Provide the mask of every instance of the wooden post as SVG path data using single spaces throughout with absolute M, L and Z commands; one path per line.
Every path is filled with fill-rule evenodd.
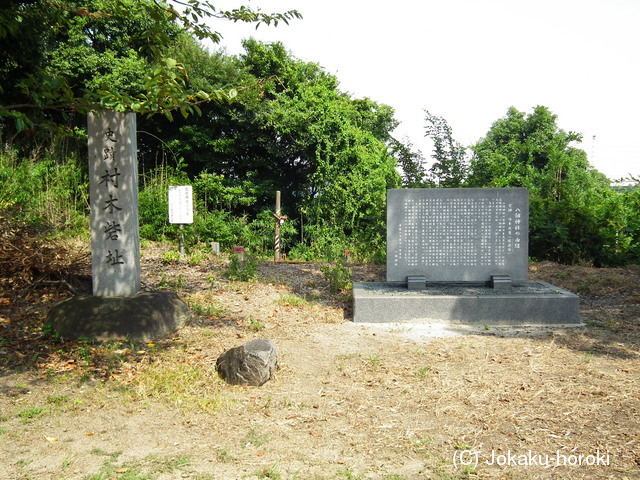
M 275 230 L 274 253 L 274 261 L 277 262 L 281 261 L 281 237 L 280 239 L 281 231 L 281 192 L 276 190 L 275 215 Z
M 185 248 L 184 239 L 183 224 L 179 224 L 179 251 L 181 258 L 185 256 Z

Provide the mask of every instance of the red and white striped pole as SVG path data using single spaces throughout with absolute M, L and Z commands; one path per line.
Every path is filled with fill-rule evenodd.
M 275 230 L 274 253 L 274 261 L 277 262 L 281 261 L 281 192 L 276 190 L 275 216 Z

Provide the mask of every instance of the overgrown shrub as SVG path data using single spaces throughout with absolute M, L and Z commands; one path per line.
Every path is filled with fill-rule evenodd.
M 29 224 L 52 229 L 59 233 L 74 235 L 88 228 L 88 199 L 89 193 L 86 163 L 79 162 L 75 154 L 63 160 L 56 160 L 50 157 L 39 159 L 34 158 L 20 159 L 10 151 L 0 152 L 0 210 L 11 209 L 12 216 Z
M 333 295 L 337 294 L 344 290 L 350 289 L 352 284 L 351 276 L 352 272 L 351 268 L 346 267 L 344 259 L 340 259 L 333 264 L 324 264 L 320 266 L 320 269 L 323 274 L 325 279 L 329 284 L 330 290 Z
M 252 257 L 248 258 L 241 262 L 237 254 L 232 255 L 229 267 L 227 271 L 227 277 L 233 280 L 249 282 L 254 281 L 257 277 L 258 260 Z

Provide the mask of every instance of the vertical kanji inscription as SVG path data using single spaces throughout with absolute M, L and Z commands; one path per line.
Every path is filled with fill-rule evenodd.
M 93 294 L 103 296 L 132 296 L 140 290 L 140 265 L 138 221 L 137 163 L 136 126 L 135 115 L 112 112 L 102 112 L 88 115 L 89 178 L 90 182 L 92 257 Z

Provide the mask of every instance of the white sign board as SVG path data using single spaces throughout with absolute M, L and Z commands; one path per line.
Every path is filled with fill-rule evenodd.
M 174 224 L 189 224 L 193 223 L 193 213 L 192 190 L 192 186 L 169 186 L 168 196 L 169 210 L 169 223 Z

